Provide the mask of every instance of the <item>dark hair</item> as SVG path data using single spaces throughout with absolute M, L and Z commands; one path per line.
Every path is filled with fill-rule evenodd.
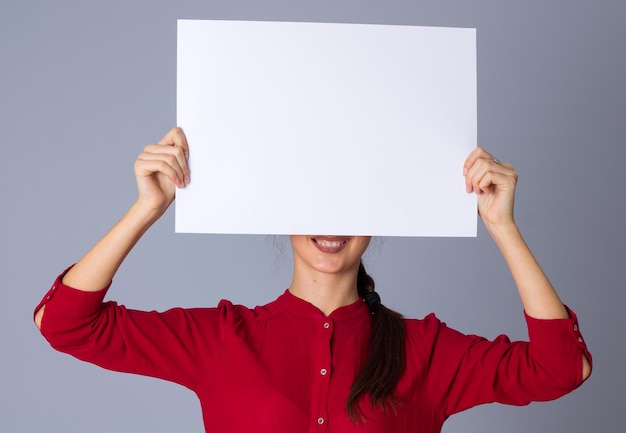
M 362 261 L 358 269 L 357 284 L 358 293 L 368 305 L 372 314 L 372 332 L 367 355 L 353 383 L 347 402 L 347 413 L 355 423 L 364 418 L 362 410 L 359 406 L 359 401 L 363 395 L 369 394 L 371 407 L 376 405 L 383 410 L 395 409 L 397 402 L 394 395 L 396 385 L 405 368 L 405 327 L 402 315 L 386 307 L 381 303 L 378 294 L 374 292 L 375 284 L 372 278 L 367 274 Z

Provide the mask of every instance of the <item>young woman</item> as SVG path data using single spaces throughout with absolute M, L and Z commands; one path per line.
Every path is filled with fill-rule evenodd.
M 579 386 L 589 375 L 591 358 L 581 336 L 575 314 L 564 306 L 523 240 L 512 216 L 517 175 L 510 163 L 502 163 L 480 147 L 470 154 L 464 164 L 466 192 L 478 194 L 478 209 L 483 222 L 502 253 L 517 286 L 525 312 L 530 342 L 510 342 L 504 335 L 492 341 L 450 330 L 432 314 L 421 320 L 406 319 L 383 306 L 360 260 L 370 237 L 313 235 L 291 237 L 295 267 L 290 287 L 281 297 L 265 306 L 250 309 L 222 301 L 217 308 L 173 309 L 162 313 L 137 311 L 102 300 L 114 274 L 132 247 L 173 201 L 176 187 L 183 188 L 189 181 L 187 140 L 181 129 L 173 128 L 156 144 L 146 146 L 134 165 L 139 197 L 127 213 L 81 260 L 60 275 L 35 311 L 35 322 L 52 347 L 112 370 L 148 375 L 179 383 L 193 390 L 200 398 L 206 431 L 217 432 L 439 432 L 447 416 L 476 405 L 494 401 L 521 406 L 531 401 L 555 399 Z

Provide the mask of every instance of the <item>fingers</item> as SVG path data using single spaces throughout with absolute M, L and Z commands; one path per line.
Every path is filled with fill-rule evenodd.
M 190 182 L 188 165 L 187 166 L 188 147 L 186 138 L 182 130 L 178 127 L 171 130 L 156 144 L 150 144 L 146 146 L 138 157 L 135 163 L 135 169 L 138 176 L 147 177 L 160 173 L 166 177 L 174 184 L 180 188 L 182 188 Z
M 469 155 L 464 164 L 464 171 L 466 190 L 468 193 L 472 192 L 481 193 L 490 191 L 493 185 L 502 185 L 511 184 L 514 186 L 517 181 L 517 174 L 511 164 L 498 161 L 490 153 L 479 147 Z
M 189 150 L 187 140 L 182 128 L 179 127 L 175 127 L 168 131 L 165 135 L 157 144 L 160 145 L 166 145 L 178 147 L 182 149 L 186 160 L 189 156 Z
M 189 171 L 187 160 L 189 156 L 189 149 L 186 137 L 184 133 L 180 127 L 175 127 L 168 131 L 157 144 L 147 145 L 142 154 L 140 154 L 139 159 L 145 161 L 163 161 L 168 167 L 162 164 L 153 164 L 149 167 L 155 168 L 162 167 L 165 174 L 169 173 L 168 177 L 180 188 L 190 183 Z
M 507 168 L 511 168 L 514 167 L 510 164 L 502 162 L 498 160 L 491 154 L 481 147 L 478 147 L 469 154 L 464 163 L 464 176 L 470 168 L 478 159 L 487 159 L 492 160 L 495 164 L 500 165 Z
M 156 173 L 160 173 L 167 177 L 174 184 L 180 188 L 183 188 L 185 184 L 185 176 L 175 157 L 162 152 L 158 153 L 155 153 L 144 150 L 138 157 L 135 164 L 136 171 L 139 176 L 151 176 Z M 147 145 L 146 149 L 150 147 Z

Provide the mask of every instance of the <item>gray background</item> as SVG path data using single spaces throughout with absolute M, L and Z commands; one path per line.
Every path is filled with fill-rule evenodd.
M 55 2 L 4 0 L 0 3 L 0 120 L 2 203 L 0 226 L 2 297 L 0 308 L 0 432 L 199 432 L 203 430 L 197 397 L 182 387 L 152 379 L 108 372 L 51 350 L 31 323 L 32 309 L 60 271 L 73 262 L 119 218 L 135 198 L 132 164 L 143 145 L 156 140 L 175 123 L 176 18 L 311 21 L 477 27 L 479 142 L 504 161 L 513 161 L 520 174 L 516 210 L 520 228 L 563 298 L 579 314 L 582 329 L 595 358 L 595 373 L 582 388 L 557 401 L 517 408 L 489 404 L 450 418 L 444 432 L 624 432 L 626 340 L 623 326 L 625 246 L 624 164 L 626 129 L 626 5 L 620 1 L 523 1 L 281 0 Z M 110 296 L 131 307 L 147 309 L 215 305 L 221 297 L 249 305 L 267 302 L 288 287 L 291 263 L 286 239 L 255 236 L 174 235 L 171 209 L 140 243 L 120 269 Z M 433 312 L 459 330 L 491 337 L 504 332 L 516 340 L 526 336 L 520 305 L 509 274 L 482 225 L 477 239 L 386 239 L 377 241 L 366 260 L 386 304 L 414 318 Z

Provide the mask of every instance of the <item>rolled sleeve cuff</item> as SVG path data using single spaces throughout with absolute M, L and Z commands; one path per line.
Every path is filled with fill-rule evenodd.
M 79 319 L 89 316 L 99 309 L 110 286 L 110 283 L 101 290 L 94 292 L 81 291 L 68 286 L 62 283 L 62 279 L 65 275 L 73 266 L 69 267 L 58 276 L 51 287 L 34 310 L 35 315 L 45 304 L 46 308 L 44 316 L 49 313 L 69 319 Z
M 571 309 L 566 306 L 570 318 L 564 319 L 537 319 L 530 316 L 524 312 L 528 328 L 529 339 L 536 348 L 540 350 L 551 351 L 568 351 L 575 347 L 580 348 L 591 364 L 592 359 L 580 330 L 580 328 L 576 314 Z

